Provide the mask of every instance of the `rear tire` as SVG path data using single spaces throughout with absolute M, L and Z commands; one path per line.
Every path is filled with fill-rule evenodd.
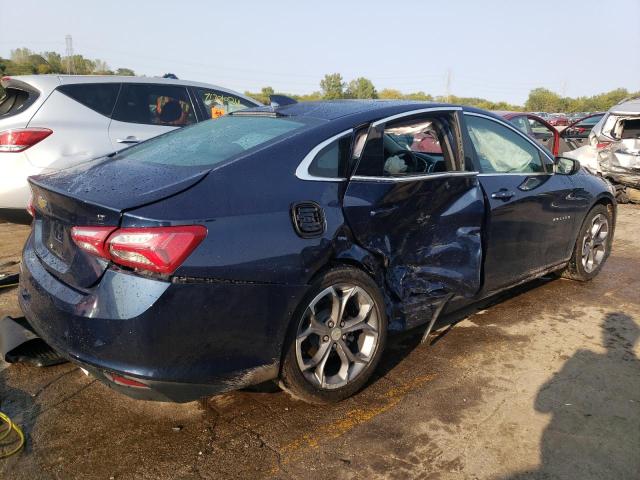
M 613 228 L 612 215 L 606 206 L 599 204 L 594 207 L 587 215 L 579 232 L 571 259 L 563 273 L 563 277 L 579 281 L 589 281 L 598 274 L 604 265 L 611 251 Z
M 388 323 L 382 294 L 374 281 L 364 272 L 355 268 L 343 266 L 334 268 L 318 277 L 301 303 L 294 317 L 286 342 L 280 377 L 280 386 L 295 397 L 312 404 L 327 404 L 339 402 L 353 395 L 363 387 L 377 366 L 386 344 Z

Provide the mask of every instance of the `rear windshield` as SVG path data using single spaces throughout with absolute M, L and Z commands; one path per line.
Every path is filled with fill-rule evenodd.
M 116 157 L 129 160 L 168 165 L 182 166 L 215 165 L 247 151 L 264 145 L 285 135 L 308 125 L 309 120 L 294 120 L 283 118 L 252 116 L 224 116 L 219 118 L 206 121 L 165 134 L 125 150 Z
M 18 114 L 25 110 L 37 98 L 37 94 L 14 88 L 6 88 L 4 95 L 0 100 L 0 117 L 6 117 Z

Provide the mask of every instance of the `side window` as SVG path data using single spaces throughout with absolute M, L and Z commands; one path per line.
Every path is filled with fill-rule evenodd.
M 195 115 L 186 88 L 179 86 L 169 85 L 123 84 L 112 119 L 125 122 L 167 126 L 183 126 L 195 123 Z
M 530 142 L 517 133 L 495 121 L 488 119 L 471 115 L 465 115 L 465 121 L 468 132 L 476 152 L 481 167 L 481 171 L 485 173 L 525 173 L 544 172 L 540 151 Z
M 521 131 L 526 134 L 530 134 L 529 127 L 527 122 L 527 118 L 523 116 L 520 116 L 513 118 L 509 121 L 513 124 Z
M 450 115 L 441 115 L 423 116 L 393 121 L 379 127 L 370 134 L 361 156 L 357 171 L 357 175 L 368 176 L 385 176 L 390 177 L 422 175 L 445 172 L 453 170 L 453 161 L 454 149 L 452 122 Z
M 110 117 L 113 111 L 120 88 L 120 83 L 105 83 L 101 84 L 71 84 L 58 87 L 58 90 L 83 105 L 105 116 Z
M 347 177 L 349 164 L 352 135 L 345 135 L 345 136 L 332 142 L 321 150 L 313 159 L 308 168 L 308 172 L 311 176 L 326 178 L 343 178 Z
M 244 109 L 257 106 L 246 100 L 231 94 L 214 90 L 201 88 L 195 88 L 196 93 L 201 99 L 210 118 L 217 118 L 225 114 Z

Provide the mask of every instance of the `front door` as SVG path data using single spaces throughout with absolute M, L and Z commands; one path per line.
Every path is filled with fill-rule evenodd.
M 407 328 L 429 321 L 433 305 L 450 294 L 472 296 L 479 291 L 482 254 L 481 229 L 484 216 L 484 201 L 476 172 L 463 172 L 458 149 L 460 132 L 455 114 L 451 111 L 444 110 L 409 116 L 372 126 L 355 174 L 350 181 L 343 200 L 344 213 L 358 243 L 381 257 L 385 266 L 385 280 L 402 308 Z
M 479 179 L 489 204 L 486 234 L 485 274 L 483 291 L 487 293 L 515 284 L 549 267 L 566 261 L 573 243 L 572 232 L 575 203 L 572 199 L 573 186 L 566 176 L 553 174 L 553 160 L 529 138 L 512 127 L 489 116 L 467 112 L 464 116 L 466 128 L 475 150 L 476 161 L 480 172 Z

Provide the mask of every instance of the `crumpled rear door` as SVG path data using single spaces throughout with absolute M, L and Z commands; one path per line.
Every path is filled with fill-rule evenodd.
M 450 174 L 398 179 L 364 179 L 356 177 L 349 182 L 343 201 L 344 213 L 357 241 L 364 247 L 383 258 L 387 286 L 403 307 L 408 328 L 429 320 L 428 308 L 449 294 L 469 297 L 477 293 L 481 285 L 482 248 L 481 233 L 485 210 L 482 191 L 475 173 L 459 172 Z

